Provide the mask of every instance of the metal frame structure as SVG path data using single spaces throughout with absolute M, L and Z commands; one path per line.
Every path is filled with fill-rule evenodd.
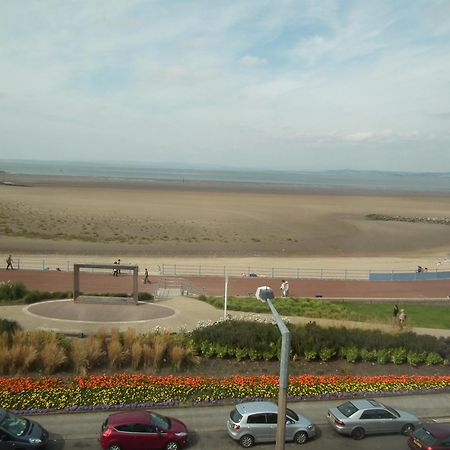
M 107 269 L 114 270 L 133 271 L 133 299 L 136 305 L 138 302 L 138 265 L 112 264 L 96 264 L 86 263 L 80 264 L 76 263 L 73 267 L 74 278 L 73 291 L 73 297 L 75 302 L 80 296 L 80 269 Z

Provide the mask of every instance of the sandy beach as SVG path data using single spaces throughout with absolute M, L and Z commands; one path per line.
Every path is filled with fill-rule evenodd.
M 0 249 L 3 254 L 26 255 L 47 255 L 51 258 L 82 258 L 86 260 L 109 260 L 117 257 L 147 264 L 164 262 L 189 261 L 194 264 L 207 261 L 215 265 L 237 260 L 242 264 L 263 265 L 322 267 L 412 269 L 418 264 L 432 268 L 448 268 L 447 258 L 450 253 L 450 225 L 418 222 L 413 218 L 448 218 L 450 214 L 450 198 L 442 195 L 360 191 L 333 191 L 262 185 L 195 182 L 122 183 L 116 180 L 95 182 L 83 179 L 16 175 L 11 185 L 0 185 Z M 382 220 L 369 220 L 369 214 L 404 217 L 412 221 Z

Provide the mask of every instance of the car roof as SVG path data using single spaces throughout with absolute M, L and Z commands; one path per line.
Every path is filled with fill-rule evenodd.
M 277 405 L 275 403 L 268 401 L 256 401 L 254 402 L 247 402 L 236 405 L 236 409 L 242 414 L 267 413 L 277 413 L 278 409 Z
M 356 400 L 351 400 L 351 403 L 359 410 L 371 409 L 378 408 L 384 408 L 384 405 L 383 405 L 375 400 L 371 399 L 354 399 Z
M 450 423 L 424 423 L 426 424 L 422 424 L 423 428 L 424 428 L 431 433 L 435 437 L 438 439 L 442 439 L 447 437 L 450 436 Z
M 148 411 L 136 411 L 134 412 L 122 412 L 111 414 L 108 418 L 108 424 L 114 426 L 127 424 L 138 423 L 151 423 Z

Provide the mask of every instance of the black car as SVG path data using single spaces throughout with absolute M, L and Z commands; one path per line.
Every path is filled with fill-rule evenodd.
M 49 434 L 40 424 L 31 420 L 17 416 L 5 409 L 0 408 L 0 450 L 6 450 L 13 449 L 17 450 L 22 449 L 45 449 L 47 445 Z

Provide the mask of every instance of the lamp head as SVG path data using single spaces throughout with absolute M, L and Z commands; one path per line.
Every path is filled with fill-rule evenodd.
M 256 293 L 256 298 L 260 300 L 261 302 L 266 303 L 268 299 L 269 300 L 273 300 L 275 297 L 272 289 L 268 286 L 262 286 L 257 288 Z

